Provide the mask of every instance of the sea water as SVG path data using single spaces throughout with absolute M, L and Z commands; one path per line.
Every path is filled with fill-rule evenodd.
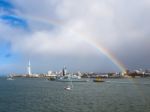
M 79 82 L 73 83 L 73 88 L 71 91 L 67 91 L 63 88 L 69 83 L 65 82 L 61 82 L 49 81 L 45 79 L 33 78 L 17 78 L 13 80 L 6 80 L 6 78 L 0 78 L 0 112 L 150 112 L 150 78 L 125 79 L 107 79 L 105 82 L 99 83 L 92 82 L 92 80 L 88 82 Z

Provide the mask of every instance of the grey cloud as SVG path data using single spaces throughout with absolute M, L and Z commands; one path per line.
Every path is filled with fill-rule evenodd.
M 150 66 L 146 63 L 150 63 L 149 59 L 150 53 L 148 52 L 150 47 L 149 29 L 150 29 L 149 23 L 150 17 L 150 3 L 146 0 L 107 0 L 109 1 L 103 0 L 67 0 L 61 1 L 63 0 L 43 0 L 42 2 L 39 0 L 29 0 L 31 1 L 23 0 L 13 0 L 14 5 L 18 8 L 18 15 L 19 15 L 27 19 L 31 28 L 32 32 L 27 34 L 22 35 L 22 40 L 20 40 L 18 33 L 12 41 L 13 48 L 15 52 L 20 52 L 27 57 L 28 52 L 32 52 L 32 56 L 36 56 L 39 55 L 43 57 L 46 57 L 45 60 L 50 60 L 50 56 L 54 57 L 58 57 L 52 64 L 59 63 L 58 59 L 65 60 L 72 60 L 68 58 L 74 56 L 78 58 L 82 63 L 81 69 L 83 68 L 85 71 L 85 68 L 98 71 L 117 70 L 117 68 L 113 66 L 109 59 L 105 59 L 105 61 L 101 61 L 104 55 L 96 50 L 91 46 L 87 44 L 83 38 L 89 38 L 92 40 L 94 40 L 111 51 L 124 63 L 126 67 L 133 69 L 138 67 L 135 65 L 140 65 L 144 68 L 148 68 Z M 85 65 L 93 63 L 90 61 L 84 64 L 83 57 L 86 57 L 87 61 L 93 59 L 94 64 L 92 64 L 93 66 L 88 67 Z M 74 61 L 69 61 L 68 66 L 72 65 Z M 61 56 L 69 56 L 66 58 L 61 59 Z M 79 37 L 81 32 L 85 37 Z M 76 68 L 75 64 L 72 68 Z M 99 68 L 100 65 L 100 70 L 94 68 Z M 100 62 L 96 63 L 98 59 Z M 63 65 L 63 62 L 60 63 Z

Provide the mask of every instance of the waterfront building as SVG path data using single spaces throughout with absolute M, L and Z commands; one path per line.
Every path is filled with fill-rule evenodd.
M 52 72 L 53 71 L 48 71 L 48 74 L 45 76 L 50 77 L 56 77 L 57 76 L 56 73 Z

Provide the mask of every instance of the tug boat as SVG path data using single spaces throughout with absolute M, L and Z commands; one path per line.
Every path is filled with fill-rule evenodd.
M 98 77 L 97 78 L 92 81 L 94 82 L 105 82 L 102 78 Z

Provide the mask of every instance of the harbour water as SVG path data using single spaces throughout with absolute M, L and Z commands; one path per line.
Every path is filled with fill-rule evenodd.
M 28 79 L 30 78 L 18 78 L 14 80 L 6 80 L 6 78 L 0 78 L 0 112 L 150 112 L 150 78 L 125 79 L 109 79 L 105 82 L 101 83 L 95 83 L 91 81 L 87 82 L 83 82 L 73 83 L 73 90 L 69 91 L 64 90 L 64 87 L 68 84 L 65 82 L 61 82 L 49 81 L 45 79 L 34 78 Z

